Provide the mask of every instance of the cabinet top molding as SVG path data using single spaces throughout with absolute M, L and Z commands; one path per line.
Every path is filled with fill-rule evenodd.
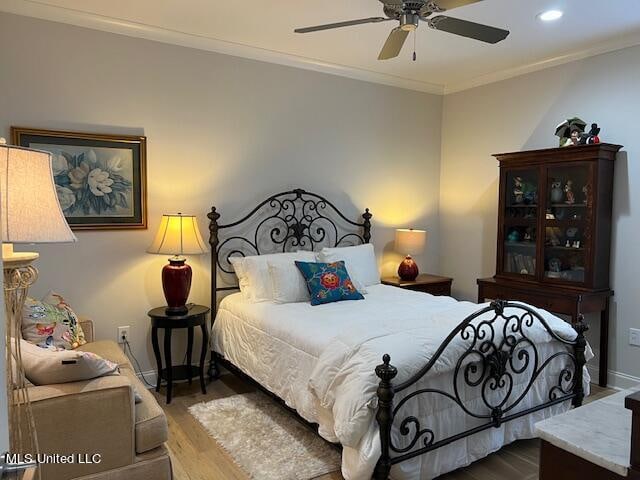
M 580 160 L 582 156 L 585 160 L 602 159 L 615 160 L 617 152 L 625 147 L 621 145 L 605 143 L 582 145 L 567 147 L 562 147 L 543 149 L 524 151 L 494 154 L 493 156 L 501 162 L 513 160 L 522 160 L 534 158 L 541 162 L 555 161 L 559 162 L 566 161 L 567 157 L 571 157 L 572 160 Z

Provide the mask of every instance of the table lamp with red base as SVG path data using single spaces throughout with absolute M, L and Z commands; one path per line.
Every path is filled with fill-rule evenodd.
M 406 229 L 397 229 L 395 241 L 396 250 L 402 254 L 406 255 L 404 259 L 400 264 L 398 270 L 398 275 L 401 280 L 408 281 L 412 281 L 416 279 L 419 273 L 418 266 L 411 256 L 411 254 L 418 254 L 423 252 L 426 244 L 426 231 L 422 230 Z
M 206 253 L 208 249 L 201 236 L 195 215 L 173 214 L 163 215 L 159 228 L 154 241 L 147 251 L 156 254 L 173 254 L 169 259 L 169 264 L 165 265 L 162 271 L 162 286 L 167 303 L 166 314 L 174 316 L 180 316 L 189 313 L 186 305 L 191 286 L 192 276 L 192 269 L 186 262 L 184 255 L 194 255 Z

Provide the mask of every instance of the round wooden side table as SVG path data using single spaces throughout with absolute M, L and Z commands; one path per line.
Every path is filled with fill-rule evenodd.
M 186 380 L 191 384 L 193 377 L 199 375 L 202 393 L 206 395 L 206 389 L 204 377 L 204 372 L 206 357 L 209 346 L 209 337 L 207 325 L 207 314 L 211 311 L 208 307 L 200 305 L 190 305 L 187 314 L 178 316 L 167 315 L 163 306 L 149 310 L 148 315 L 151 319 L 152 333 L 152 343 L 158 371 L 156 391 L 160 392 L 161 379 L 167 380 L 166 403 L 171 404 L 173 381 Z M 187 359 L 186 365 L 172 366 L 171 351 L 171 339 L 173 329 L 181 329 L 188 328 Z M 194 330 L 199 325 L 202 332 L 202 345 L 199 364 L 197 368 L 191 364 Z M 166 369 L 162 367 L 162 360 L 158 340 L 158 329 L 164 329 L 164 357 Z

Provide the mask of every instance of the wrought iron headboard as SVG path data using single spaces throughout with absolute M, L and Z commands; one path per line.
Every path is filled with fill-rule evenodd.
M 227 224 L 218 224 L 220 216 L 215 206 L 208 212 L 211 253 L 211 299 L 212 321 L 217 309 L 217 293 L 221 291 L 236 290 L 238 286 L 218 287 L 218 270 L 229 275 L 234 273 L 229 259 L 233 256 L 246 256 L 289 251 L 295 249 L 315 250 L 327 246 L 333 247 L 369 243 L 371 236 L 371 214 L 367 208 L 361 216 L 362 222 L 351 221 L 332 203 L 323 196 L 300 189 L 274 194 L 260 203 L 249 213 L 237 221 Z M 241 231 L 221 240 L 219 234 L 222 229 L 236 229 Z M 241 228 L 249 226 L 249 232 L 242 233 Z M 254 226 L 249 224 L 253 220 L 258 223 Z

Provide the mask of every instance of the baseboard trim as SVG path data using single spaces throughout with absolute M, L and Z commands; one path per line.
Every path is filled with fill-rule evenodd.
M 631 388 L 640 384 L 640 378 L 629 375 L 621 372 L 617 372 L 612 370 L 608 370 L 607 381 L 607 387 L 619 390 L 623 390 Z M 599 368 L 596 366 L 586 365 L 593 383 L 597 383 L 597 379 L 599 378 Z
M 151 370 L 147 371 L 141 372 L 136 372 L 137 377 L 143 384 L 148 389 L 154 389 L 157 382 L 157 374 L 156 370 Z M 222 367 L 220 367 L 221 374 L 228 373 L 227 370 Z M 205 368 L 205 381 L 209 380 L 208 372 Z M 144 381 L 143 374 L 145 379 L 152 385 L 147 385 Z M 194 377 L 195 382 L 199 377 Z
M 140 372 L 136 372 L 137 378 L 149 389 L 155 388 L 157 381 L 157 372 L 154 370 L 150 370 L 148 371 Z M 143 374 L 145 379 L 152 385 L 147 385 L 143 378 Z

